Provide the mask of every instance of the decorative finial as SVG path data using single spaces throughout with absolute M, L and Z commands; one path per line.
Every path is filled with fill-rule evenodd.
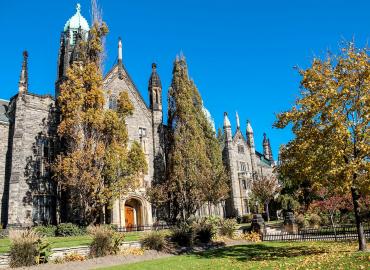
M 80 13 L 81 9 L 81 7 L 80 3 L 77 3 L 76 5 L 76 9 L 77 13 Z
M 253 130 L 251 124 L 249 120 L 247 120 L 247 133 L 253 133 Z
M 121 62 L 122 62 L 122 44 L 121 37 L 119 37 L 118 42 L 118 61 Z
M 224 112 L 224 128 L 232 127 L 231 126 L 231 124 L 229 119 L 228 116 L 227 112 Z
M 26 93 L 28 90 L 28 53 L 29 52 L 25 51 L 23 53 L 23 59 L 22 66 L 19 83 L 18 86 L 19 93 Z
M 156 70 L 157 67 L 156 63 L 152 63 L 152 69 L 153 71 Z
M 237 111 L 236 110 L 236 115 L 237 129 L 240 129 L 240 121 L 239 116 Z

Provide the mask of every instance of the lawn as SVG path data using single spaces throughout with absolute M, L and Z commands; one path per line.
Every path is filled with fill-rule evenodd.
M 184 255 L 125 265 L 101 269 L 102 270 L 115 270 L 122 269 L 126 270 L 165 269 L 334 269 L 338 270 L 343 269 L 353 270 L 358 269 L 370 269 L 370 252 L 363 253 L 357 252 L 357 243 L 314 242 L 275 243 L 271 242 L 264 242 L 264 243 L 241 245 L 203 252 L 196 254 Z
M 88 245 L 91 243 L 92 239 L 89 235 L 84 235 L 82 236 L 60 237 L 49 237 L 47 238 L 50 243 L 52 248 L 59 248 L 68 247 L 79 246 Z M 2 238 L 4 239 L 0 239 L 0 253 L 2 253 L 9 252 L 10 248 L 10 242 L 9 238 Z M 140 239 L 140 234 L 141 236 L 142 232 L 128 232 L 130 233 L 125 233 L 125 240 L 123 241 L 134 241 Z

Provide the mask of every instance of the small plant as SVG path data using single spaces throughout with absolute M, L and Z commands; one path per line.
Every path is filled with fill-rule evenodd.
M 220 223 L 219 233 L 221 236 L 225 236 L 231 238 L 235 237 L 234 236 L 235 228 L 237 224 L 236 220 L 234 219 L 223 219 L 225 220 L 221 220 Z
M 259 233 L 255 232 L 249 232 L 251 233 L 244 234 L 242 237 L 242 239 L 252 242 L 261 242 L 261 235 Z
M 144 254 L 144 249 L 140 248 L 127 248 L 123 250 L 122 250 L 121 254 L 124 255 L 129 255 L 140 256 Z
M 153 231 L 146 234 L 142 237 L 140 241 L 142 245 L 143 248 L 148 249 L 160 251 L 165 247 L 166 243 L 165 237 L 163 233 L 158 231 Z
M 33 227 L 33 231 L 34 231 L 40 235 L 41 236 L 48 237 L 52 237 L 56 236 L 56 233 L 57 227 L 53 225 L 48 225 L 46 226 L 39 226 Z
M 87 260 L 86 259 L 86 257 L 82 255 L 75 252 L 73 253 L 68 254 L 63 257 L 63 261 L 66 262 L 83 261 Z
M 24 231 L 16 230 L 11 230 L 9 233 L 9 237 L 11 242 L 10 253 L 10 267 L 14 267 L 29 266 L 41 263 L 46 263 L 50 254 L 50 244 L 44 239 L 40 237 L 37 233 L 32 230 L 22 230 Z
M 241 223 L 251 223 L 253 218 L 253 214 L 246 214 L 242 216 L 241 219 Z
M 309 224 L 307 220 L 303 214 L 300 214 L 296 216 L 295 219 L 296 222 L 299 228 L 302 229 L 308 227 Z
M 92 235 L 93 239 L 92 243 L 90 245 L 90 255 L 93 257 L 100 257 L 113 254 L 117 254 L 124 239 L 124 234 L 116 232 L 107 226 L 92 226 L 88 228 L 88 233 Z
M 187 247 L 192 246 L 194 242 L 194 232 L 192 226 L 189 225 L 185 223 L 184 223 L 172 229 L 171 236 L 171 240 L 180 246 Z
M 314 213 L 313 213 L 308 217 L 308 221 L 311 227 L 318 228 L 319 228 L 322 220 L 320 216 Z
M 197 222 L 193 222 L 193 227 L 195 235 L 195 239 L 201 243 L 207 243 L 211 242 L 212 238 L 216 235 L 217 231 L 217 226 L 215 223 L 211 222 L 207 219 L 202 219 Z
M 56 231 L 56 236 L 64 236 L 62 237 L 69 236 L 76 236 L 83 235 L 84 233 L 83 229 L 76 225 L 71 223 L 62 223 L 58 225 Z

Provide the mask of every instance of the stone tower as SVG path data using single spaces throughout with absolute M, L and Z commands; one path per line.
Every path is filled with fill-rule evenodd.
M 152 117 L 153 144 L 154 158 L 154 181 L 161 181 L 165 171 L 164 148 L 164 137 L 163 122 L 162 99 L 162 87 L 160 78 L 157 72 L 157 67 L 154 62 L 152 65 L 152 71 L 150 76 L 148 85 L 149 101 L 150 102 L 149 107 L 151 111 Z
M 256 156 L 256 152 L 254 140 L 254 133 L 251 125 L 249 120 L 247 120 L 247 126 L 246 131 L 247 141 L 250 147 L 250 153 L 252 169 L 252 178 L 254 179 L 256 178 L 258 173 Z
M 232 130 L 230 121 L 226 112 L 224 114 L 224 123 L 223 125 L 225 137 L 225 157 L 227 161 L 226 163 L 228 167 L 229 172 L 231 181 L 231 195 L 229 201 L 228 199 L 227 212 L 232 216 L 239 216 L 242 212 L 242 206 L 237 198 L 240 197 L 240 187 L 237 180 L 238 176 L 237 168 L 236 166 L 237 162 L 235 159 L 235 151 L 234 147 L 233 142 Z
M 81 14 L 81 8 L 80 4 L 77 4 L 76 9 L 76 13 L 67 21 L 61 34 L 60 42 L 60 46 L 58 55 L 57 78 L 55 86 L 55 95 L 56 99 L 59 96 L 60 86 L 66 78 L 66 74 L 68 66 L 75 60 L 79 57 L 79 47 L 78 45 L 81 40 L 87 40 L 89 33 L 90 28 L 87 21 Z

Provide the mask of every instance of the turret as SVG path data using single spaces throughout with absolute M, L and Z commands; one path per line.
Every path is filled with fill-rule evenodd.
M 25 51 L 23 53 L 23 59 L 19 82 L 18 86 L 18 90 L 19 94 L 27 93 L 28 89 L 28 53 L 29 52 Z
M 157 72 L 157 67 L 154 62 L 152 65 L 152 71 L 149 79 L 148 88 L 150 104 L 150 108 L 152 116 L 153 143 L 153 149 L 155 157 L 154 160 L 154 182 L 158 181 L 162 181 L 165 174 L 165 165 L 164 136 L 163 123 L 162 100 L 162 87 L 161 82 L 159 76 Z
M 269 152 L 269 148 L 268 141 L 266 133 L 263 133 L 263 154 L 265 158 L 265 159 L 269 160 L 270 156 Z
M 157 66 L 154 62 L 152 65 L 152 72 L 149 80 L 148 91 L 149 91 L 150 107 L 152 111 L 162 111 L 162 88 L 161 81 L 157 72 Z
M 247 121 L 246 136 L 249 144 L 251 148 L 255 151 L 254 136 L 252 127 L 248 119 Z
M 229 119 L 228 116 L 227 112 L 224 112 L 224 125 L 223 125 L 225 137 L 226 143 L 230 142 L 232 141 L 232 137 L 231 124 Z
M 254 139 L 254 135 L 252 127 L 249 121 L 250 120 L 247 120 L 247 124 L 246 135 L 248 143 L 250 147 L 250 151 L 251 160 L 253 175 L 252 177 L 255 178 L 257 174 L 257 160 L 255 146 Z
M 85 18 L 81 14 L 81 5 L 77 3 L 76 8 L 76 12 L 65 24 L 63 30 L 61 34 L 60 42 L 60 46 L 58 56 L 57 78 L 55 86 L 55 92 L 56 98 L 59 96 L 60 86 L 66 78 L 66 73 L 68 68 L 72 62 L 79 59 L 80 51 L 78 46 L 81 40 L 86 41 L 88 38 L 90 28 L 88 23 Z

